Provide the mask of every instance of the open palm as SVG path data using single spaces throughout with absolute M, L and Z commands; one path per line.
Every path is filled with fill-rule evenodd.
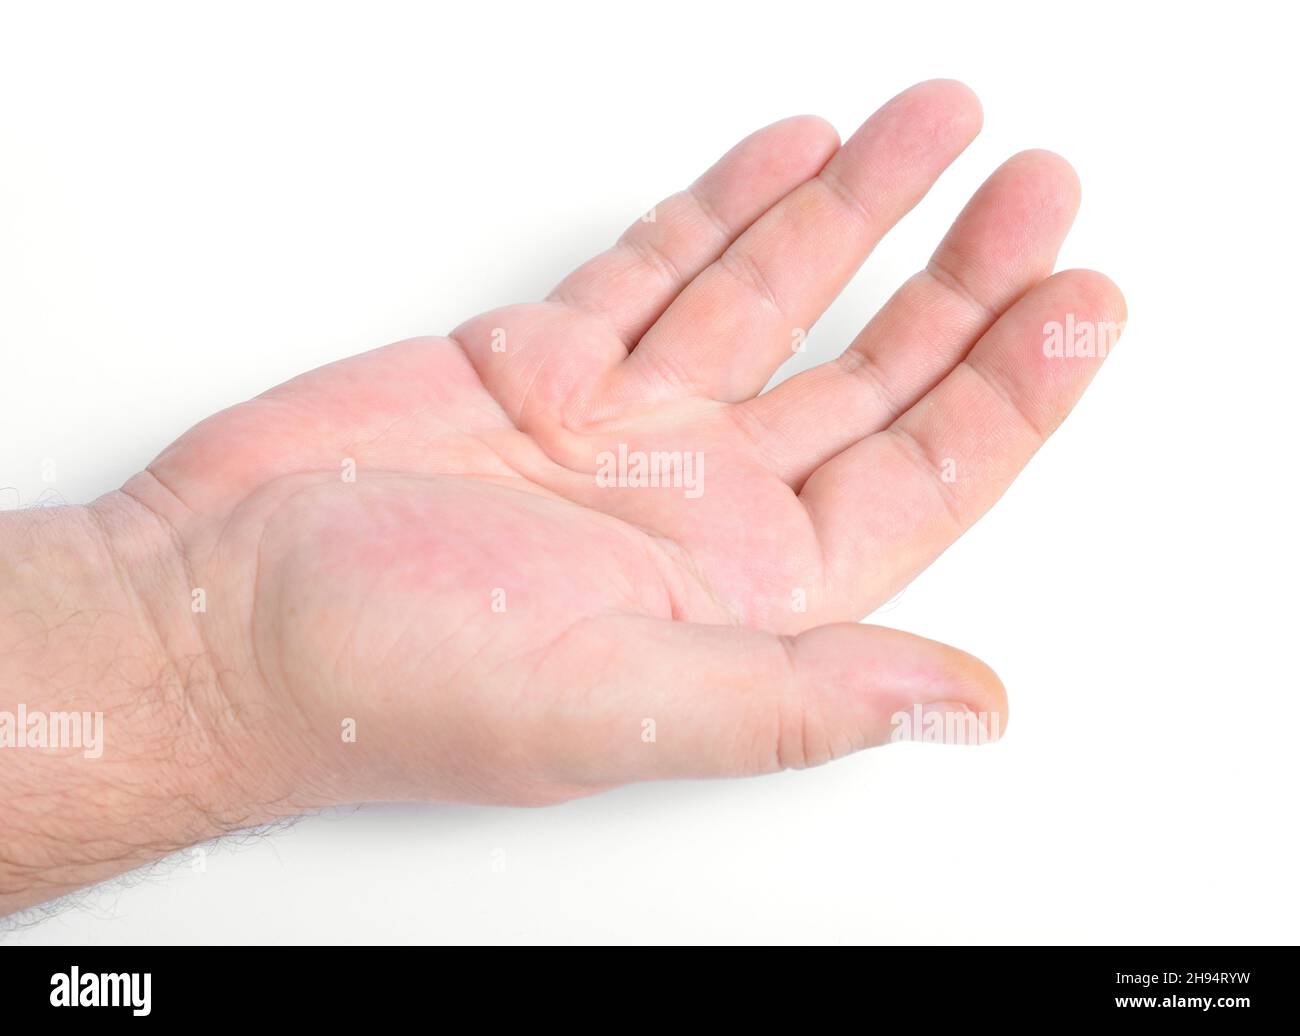
M 941 80 L 913 87 L 880 110 L 842 148 L 829 125 L 809 117 L 784 120 L 745 139 L 693 185 L 637 220 L 616 245 L 567 277 L 545 302 L 503 308 L 469 320 L 451 335 L 403 342 L 314 371 L 196 426 L 126 488 L 171 524 L 204 607 L 194 616 L 204 648 L 216 662 L 225 712 L 261 729 L 323 800 L 426 798 L 532 803 L 554 801 L 649 777 L 748 774 L 811 764 L 890 738 L 890 716 L 914 708 L 1006 715 L 1002 686 L 982 664 L 954 649 L 855 621 L 897 592 L 992 504 L 1085 388 L 1101 356 L 1044 354 L 1044 327 L 1121 324 L 1123 301 L 1108 279 L 1086 271 L 1048 275 L 1078 200 L 1070 167 L 1047 152 L 1024 152 L 1000 167 L 971 201 L 927 267 L 899 290 L 841 357 L 758 394 L 881 238 L 979 131 L 980 107 L 965 86 Z

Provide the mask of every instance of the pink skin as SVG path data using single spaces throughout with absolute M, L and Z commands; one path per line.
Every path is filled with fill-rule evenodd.
M 1042 151 L 1017 155 L 996 171 L 963 212 L 927 270 L 908 281 L 840 358 L 756 395 L 875 245 L 979 131 L 980 106 L 963 85 L 937 80 L 913 87 L 884 107 L 841 147 L 831 127 L 809 116 L 782 121 L 745 139 L 699 180 L 563 281 L 546 302 L 506 307 L 468 320 L 449 336 L 407 340 L 306 374 L 197 425 L 123 488 L 174 540 L 189 586 L 205 589 L 208 611 L 196 615 L 156 591 L 148 606 L 174 656 L 210 659 L 217 691 L 195 697 L 194 710 L 267 764 L 266 795 L 313 803 L 398 798 L 546 804 L 644 778 L 753 774 L 818 763 L 890 739 L 891 715 L 918 702 L 1006 716 L 1005 691 L 987 666 L 948 646 L 855 622 L 898 591 L 989 508 L 1086 387 L 1100 360 L 1043 356 L 1043 324 L 1052 320 L 1123 321 L 1123 298 L 1099 273 L 1049 273 L 1078 203 L 1078 183 L 1066 162 Z M 620 445 L 703 453 L 703 495 L 689 500 L 681 489 L 598 486 L 597 455 Z M 355 744 L 339 735 L 346 719 L 356 721 Z M 955 462 L 956 481 L 939 477 L 945 460 Z

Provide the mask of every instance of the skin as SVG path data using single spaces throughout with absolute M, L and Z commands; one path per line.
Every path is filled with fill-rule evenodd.
M 1078 203 L 1078 180 L 1062 158 L 1036 150 L 1012 157 L 982 185 L 924 270 L 905 283 L 839 358 L 759 393 L 875 246 L 980 130 L 980 105 L 962 84 L 933 80 L 893 98 L 845 143 L 819 118 L 790 118 L 753 134 L 541 301 L 474 316 L 447 336 L 407 340 L 311 372 L 199 423 L 120 490 L 86 507 L 10 514 L 0 525 L 0 673 L 4 707 L 102 709 L 107 731 L 102 759 L 51 751 L 0 752 L 0 775 L 15 793 L 0 808 L 0 909 L 18 909 L 231 829 L 339 802 L 434 799 L 539 806 L 646 779 L 751 775 L 816 764 L 889 740 L 897 711 L 974 712 L 1005 728 L 1005 689 L 985 664 L 948 646 L 856 621 L 898 592 L 992 505 L 1085 389 L 1101 358 L 1044 356 L 1048 321 L 1123 322 L 1124 299 L 1107 278 L 1084 270 L 1049 275 Z M 703 489 L 599 485 L 600 455 L 620 448 L 702 453 Z

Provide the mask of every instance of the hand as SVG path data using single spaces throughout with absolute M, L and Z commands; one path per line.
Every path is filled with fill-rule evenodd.
M 815 763 L 890 738 L 890 716 L 915 704 L 948 703 L 990 716 L 1006 714 L 1002 686 L 980 662 L 910 635 L 850 624 L 896 593 L 988 508 L 1081 393 L 1098 361 L 1043 356 L 1044 325 L 1050 321 L 1120 321 L 1123 301 L 1104 277 L 1079 271 L 1046 278 L 1078 202 L 1075 176 L 1061 159 L 1039 152 L 1013 157 L 977 194 L 927 268 L 901 289 L 841 358 L 757 395 L 875 244 L 973 138 L 982 120 L 977 101 L 963 85 L 940 81 L 918 85 L 883 107 L 843 148 L 825 122 L 796 117 L 758 132 L 559 286 L 548 301 L 487 312 L 445 337 L 409 340 L 308 374 L 201 424 L 166 451 L 128 491 L 168 520 L 209 609 L 195 621 L 239 713 L 292 718 L 330 796 L 549 802 L 648 777 L 750 774 Z M 681 453 L 678 487 L 617 485 L 621 445 L 628 454 Z M 355 720 L 355 744 L 340 736 L 346 719 Z
M 508 307 L 473 318 L 447 336 L 408 340 L 314 371 L 205 421 L 179 439 L 109 504 L 138 539 L 156 535 L 165 577 L 134 578 L 170 659 L 183 658 L 189 717 L 265 800 L 300 806 L 365 799 L 441 799 L 531 804 L 553 802 L 646 778 L 755 774 L 817 763 L 889 739 L 896 712 L 977 713 L 996 732 L 1006 721 L 1005 693 L 993 673 L 969 655 L 913 636 L 855 622 L 898 591 L 990 507 L 1083 391 L 1101 357 L 1044 354 L 1047 325 L 1118 327 L 1123 298 L 1102 275 L 1078 270 L 1048 277 L 1077 205 L 1078 183 L 1066 162 L 1044 151 L 1019 154 L 996 171 L 969 203 L 925 270 L 906 282 L 839 358 L 758 394 L 881 238 L 979 132 L 981 109 L 965 86 L 937 80 L 911 88 L 881 109 L 841 147 L 829 125 L 809 116 L 779 122 L 742 141 L 694 184 L 635 222 L 614 247 L 569 275 L 545 302 Z M 659 485 L 637 485 L 637 464 L 677 454 Z

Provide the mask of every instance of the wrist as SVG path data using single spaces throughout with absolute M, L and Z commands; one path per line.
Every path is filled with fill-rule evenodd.
M 36 509 L 0 514 L 0 786 L 0 914 L 40 902 L 237 828 L 260 824 L 294 810 L 290 784 L 276 781 L 271 747 L 226 700 L 219 662 L 209 648 L 192 611 L 188 564 L 166 524 L 129 496 L 114 492 L 87 506 Z

